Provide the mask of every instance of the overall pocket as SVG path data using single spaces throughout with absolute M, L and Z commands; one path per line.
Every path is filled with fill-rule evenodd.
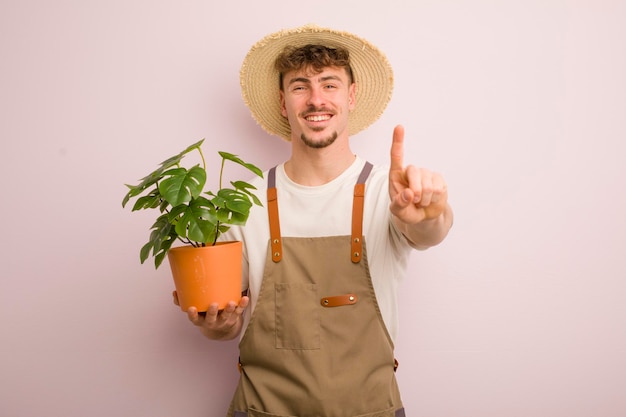
M 312 284 L 275 283 L 275 330 L 276 348 L 283 349 L 305 350 L 320 349 L 320 317 L 319 298 L 317 294 L 317 284 Z

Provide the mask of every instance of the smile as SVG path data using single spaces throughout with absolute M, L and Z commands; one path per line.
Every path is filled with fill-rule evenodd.
M 319 122 L 329 120 L 331 117 L 332 116 L 327 114 L 325 115 L 310 115 L 305 117 L 306 120 L 312 122 Z

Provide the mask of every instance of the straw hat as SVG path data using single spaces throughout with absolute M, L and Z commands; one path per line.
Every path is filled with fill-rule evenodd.
M 309 44 L 319 44 L 331 47 L 342 47 L 348 49 L 356 88 L 356 108 L 350 113 L 348 129 L 350 135 L 354 135 L 369 126 L 380 117 L 391 97 L 393 88 L 393 74 L 391 66 L 383 53 L 367 41 L 352 34 L 311 25 L 307 25 L 295 29 L 285 30 L 270 34 L 252 46 L 243 62 L 240 73 L 240 78 L 243 100 L 250 109 L 253 117 L 262 128 L 269 133 L 290 141 L 290 127 L 286 118 L 282 116 L 279 98 L 279 73 L 274 67 L 275 60 L 286 46 L 303 46 Z

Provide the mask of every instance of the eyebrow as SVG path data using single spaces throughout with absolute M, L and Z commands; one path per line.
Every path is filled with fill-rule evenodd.
M 310 84 L 311 82 L 310 78 L 302 77 L 298 77 L 291 79 L 288 84 L 289 85 L 290 85 L 297 82 L 301 82 L 305 83 Z M 336 80 L 341 82 L 342 81 L 340 77 L 335 75 L 328 75 L 330 76 L 325 76 L 320 79 L 320 81 L 324 82 L 330 80 Z

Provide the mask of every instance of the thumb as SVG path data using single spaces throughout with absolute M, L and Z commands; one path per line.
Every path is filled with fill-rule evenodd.
M 412 202 L 414 194 L 411 190 L 407 188 L 402 191 L 395 196 L 391 202 L 390 210 L 393 214 L 398 215 L 406 208 L 413 203 Z

